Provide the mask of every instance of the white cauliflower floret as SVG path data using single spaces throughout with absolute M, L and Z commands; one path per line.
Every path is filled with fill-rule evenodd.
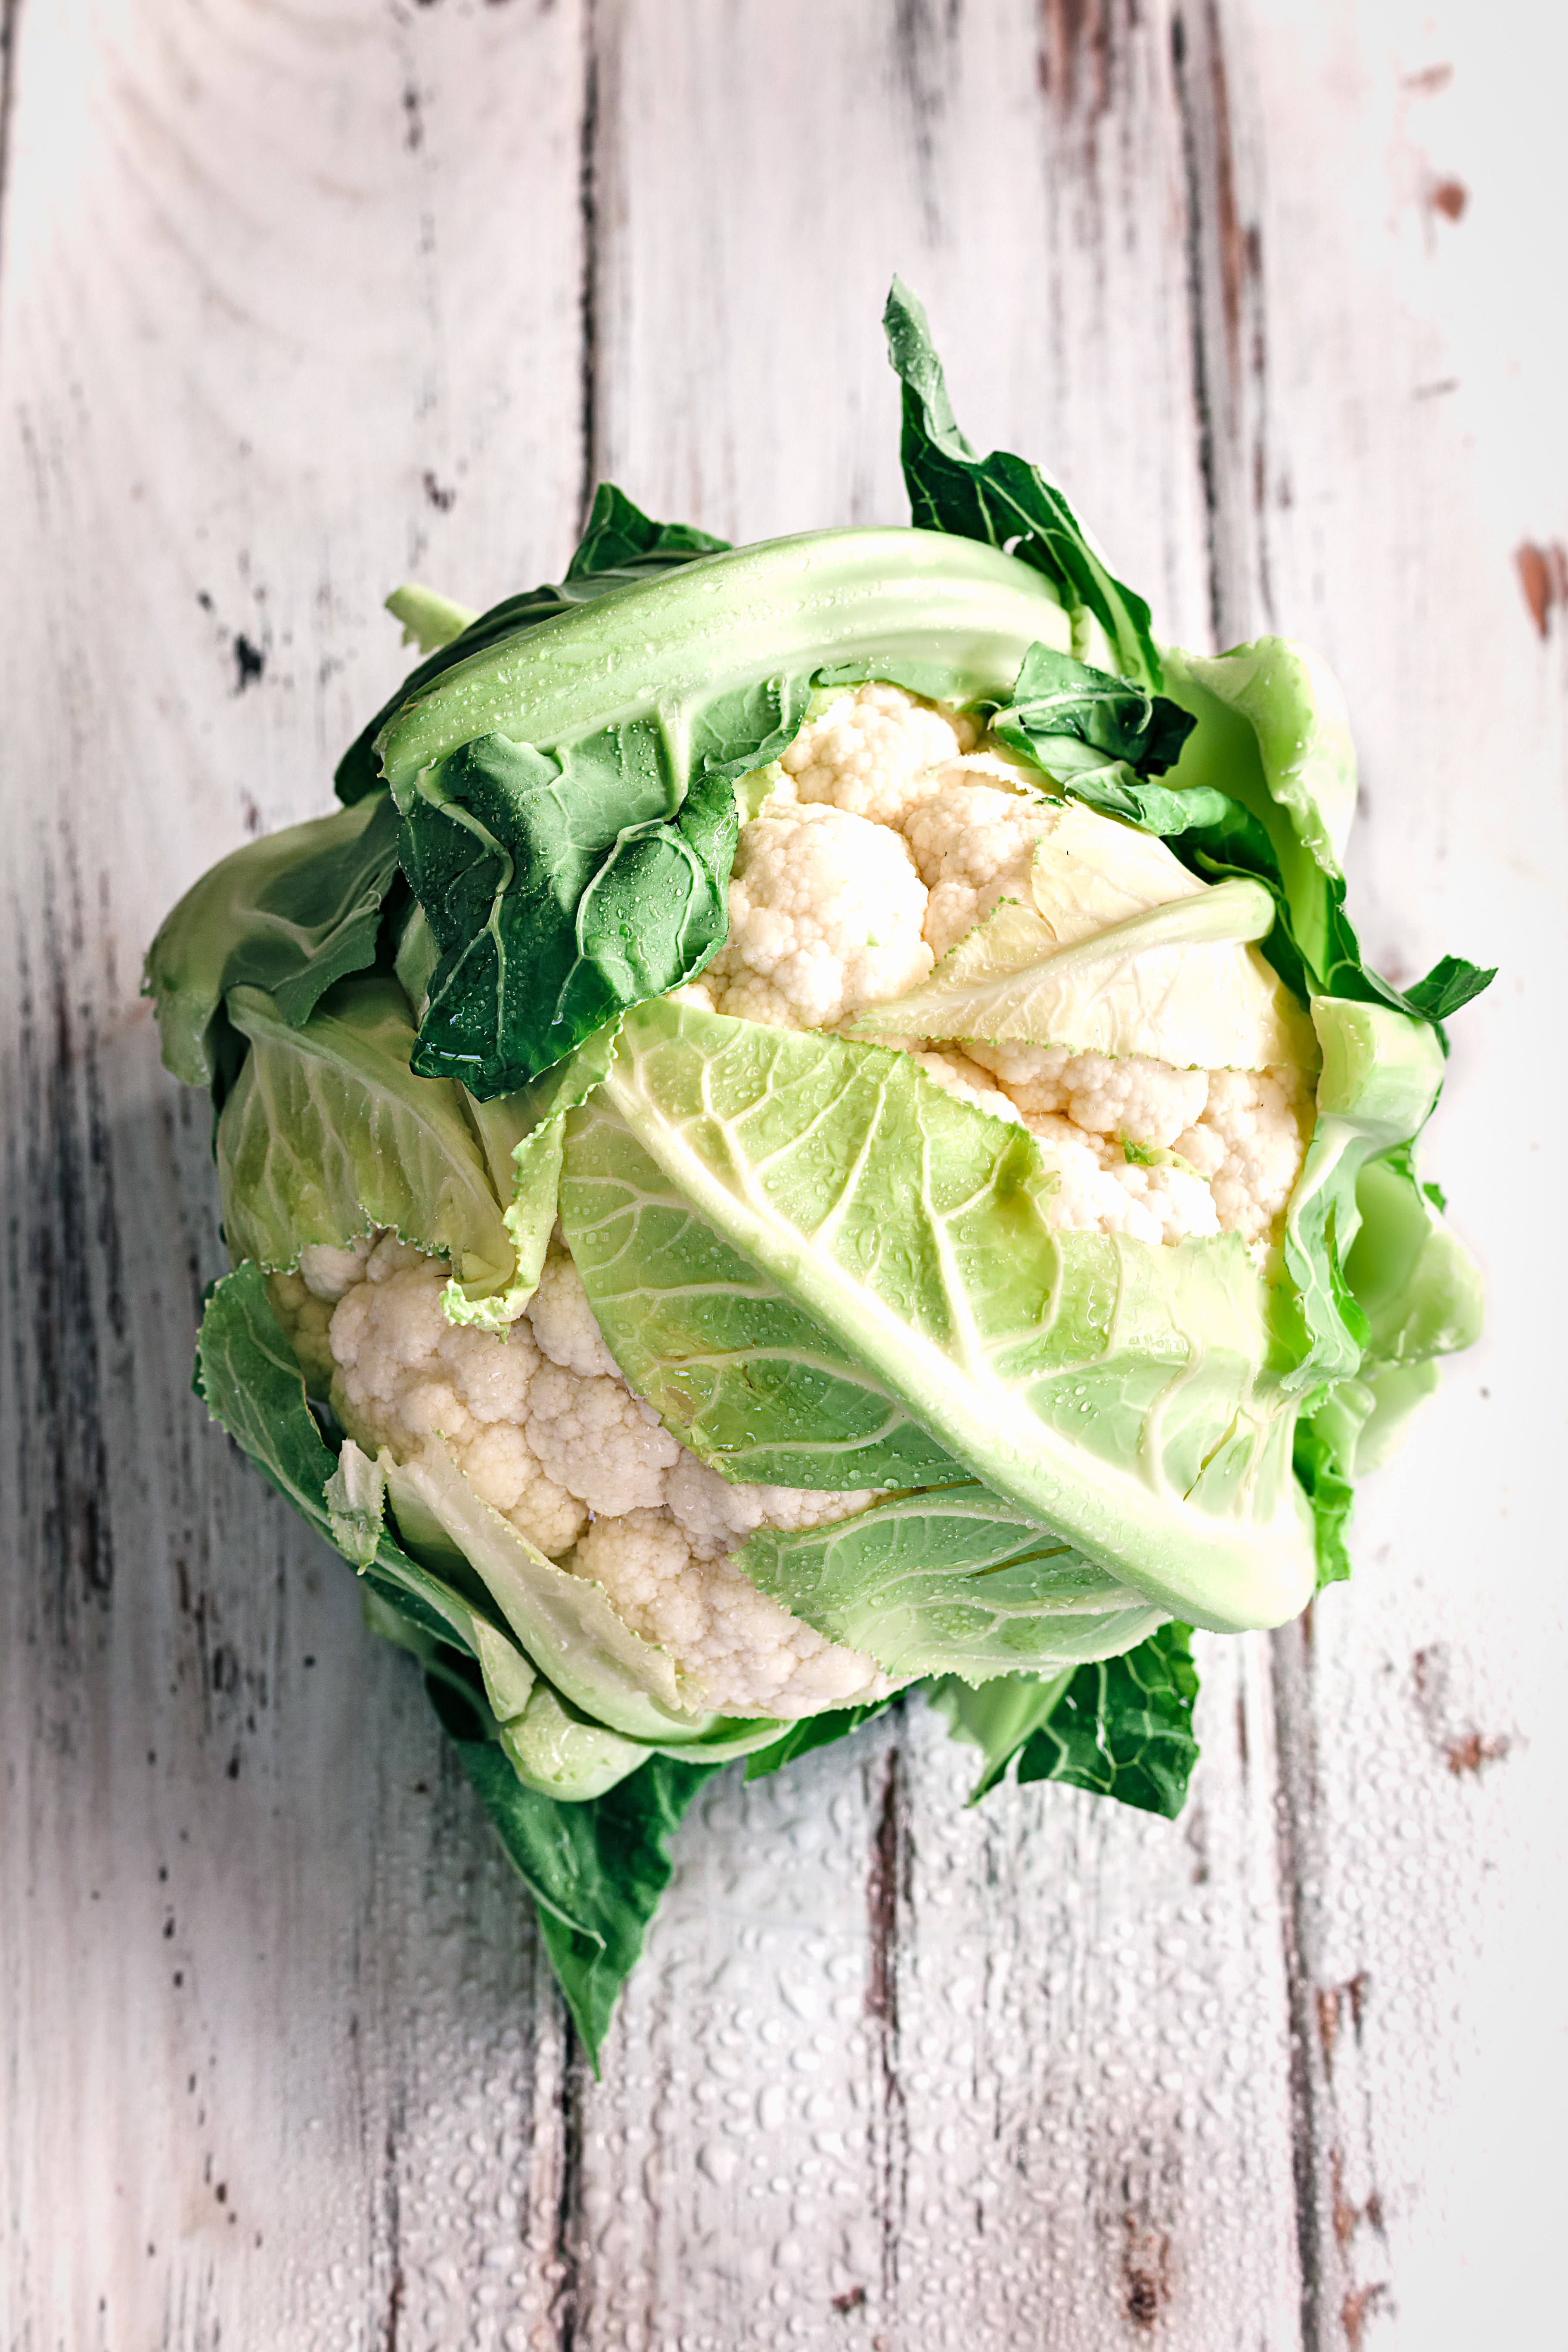
M 1117 1060 L 1084 1052 L 1068 1056 L 1060 1077 L 1068 1113 L 1076 1125 L 1089 1131 L 1114 1136 L 1148 1149 L 1170 1150 L 1179 1134 L 1201 1116 L 1208 1095 L 1208 1074 L 1203 1070 L 1177 1070 L 1141 1056 Z
M 1220 1227 L 1207 1186 L 1184 1171 L 1163 1165 L 1128 1164 L 1119 1143 L 1084 1132 L 1065 1118 L 1040 1112 L 1025 1121 L 1039 1141 L 1043 1161 L 1057 1173 L 1058 1183 L 1046 1208 L 1051 1229 L 1121 1233 L 1153 1246 L 1219 1233 Z
M 909 1057 L 918 1063 L 942 1090 L 1010 1124 L 1022 1124 L 1022 1114 L 1009 1097 L 990 1083 L 990 1074 L 958 1047 L 942 1050 L 912 1049 Z
M 873 1660 L 835 1644 L 799 1621 L 751 1583 L 725 1555 L 698 1559 L 682 1528 L 663 1511 L 641 1509 L 618 1518 L 595 1521 L 570 1562 L 575 1572 L 601 1583 L 633 1630 L 672 1652 L 710 1707 L 733 1716 L 767 1715 L 793 1718 L 885 1696 L 890 1685 Z
M 927 772 L 952 761 L 973 744 L 975 730 L 967 719 L 950 716 L 889 685 L 872 682 L 840 698 L 804 728 L 779 761 L 799 804 L 825 803 L 888 826 L 896 826 L 909 804 L 930 790 Z
M 1185 1171 L 1164 1164 L 1149 1166 L 1133 1163 L 1112 1168 L 1109 1172 L 1156 1227 L 1156 1240 L 1171 1245 L 1189 1238 L 1218 1235 L 1222 1228 L 1216 1204 L 1206 1184 Z
M 299 1273 L 275 1273 L 268 1279 L 268 1298 L 299 1362 L 311 1394 L 325 1394 L 330 1386 L 334 1367 L 328 1335 L 332 1306 L 310 1292 Z
M 724 948 L 704 975 L 705 992 L 718 1012 L 773 1026 L 830 1028 L 859 1009 L 900 994 L 930 973 L 932 957 L 921 936 L 927 896 L 902 839 L 891 830 L 831 806 L 812 805 L 765 812 L 742 829 L 730 890 L 730 932 Z
M 792 1531 L 828 1524 L 853 1516 L 881 1498 L 881 1490 L 837 1491 L 786 1488 L 772 1485 L 728 1481 L 683 1448 L 679 1462 L 667 1476 L 665 1504 L 696 1557 L 705 1559 L 728 1549 L 763 1525 Z
M 365 1278 L 365 1268 L 378 1237 L 367 1233 L 345 1249 L 328 1244 L 309 1244 L 300 1251 L 298 1273 L 306 1288 L 317 1298 L 335 1304 L 351 1286 Z
M 563 1245 L 552 1242 L 540 1276 L 538 1286 L 527 1310 L 536 1342 L 554 1364 L 584 1376 L 599 1375 L 618 1380 L 620 1371 L 603 1339 L 577 1268 Z
M 1221 1070 L 1209 1074 L 1205 1106 L 1201 1118 L 1174 1139 L 1173 1150 L 1208 1181 L 1222 1229 L 1239 1233 L 1249 1243 L 1268 1238 L 1285 1207 L 1300 1171 L 1313 1115 L 1303 1081 L 1297 1073 L 1282 1070 L 1261 1073 Z
M 650 1407 L 635 1398 L 618 1378 L 582 1378 L 546 1361 L 531 1381 L 526 1426 L 530 1444 L 548 1474 L 597 1514 L 616 1515 L 663 1502 L 664 1474 L 679 1458 L 680 1448 Z
M 384 1234 L 347 1251 L 313 1253 L 309 1272 L 273 1277 L 271 1294 L 310 1372 L 321 1365 L 342 1425 L 370 1454 L 386 1448 L 401 1463 L 446 1449 L 479 1496 L 544 1553 L 576 1571 L 603 1582 L 632 1628 L 669 1649 L 703 1705 L 731 1713 L 799 1716 L 889 1690 L 876 1663 L 831 1643 L 758 1591 L 731 1562 L 735 1546 L 762 1526 L 795 1529 L 832 1523 L 881 1500 L 880 1492 L 818 1492 L 727 1482 L 689 1453 L 621 1380 L 601 1338 L 579 1275 L 556 1234 L 529 1314 L 504 1335 L 447 1322 L 440 1306 L 447 1268 Z
M 522 1428 L 541 1360 L 527 1323 L 516 1324 L 504 1337 L 447 1322 L 439 1306 L 447 1268 L 386 1238 L 370 1253 L 363 1279 L 345 1293 L 332 1315 L 328 1338 L 333 1408 L 346 1431 L 372 1454 L 384 1446 L 400 1461 L 447 1448 L 480 1496 L 551 1557 L 570 1549 L 587 1520 L 585 1503 L 547 1473 Z
M 1030 904 L 1030 874 L 1036 844 L 1050 828 L 1051 814 L 1040 802 L 969 779 L 964 769 L 955 768 L 932 779 L 932 790 L 908 811 L 901 828 L 930 895 L 925 918 L 925 938 L 936 959 L 967 934 L 1005 897 Z
M 1143 1057 L 1112 1058 L 1099 1055 L 1024 1045 L 994 1045 L 974 1040 L 965 1047 L 972 1060 L 994 1076 L 1026 1118 L 1049 1113 L 1065 1114 L 1079 1128 L 1097 1136 L 1114 1136 L 1147 1149 L 1170 1150 L 1178 1136 L 1202 1116 L 1209 1089 L 1209 1074 L 1203 1070 L 1180 1070 Z

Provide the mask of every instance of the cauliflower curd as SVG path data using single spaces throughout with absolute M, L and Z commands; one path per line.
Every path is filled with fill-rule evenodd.
M 730 1484 L 688 1452 L 626 1385 L 601 1339 L 575 1266 L 561 1246 L 552 1247 L 532 1303 L 504 1336 L 446 1321 L 440 1305 L 447 1267 L 382 1233 L 346 1248 L 307 1247 L 296 1274 L 273 1276 L 270 1295 L 307 1374 L 353 1440 L 373 1455 L 384 1446 L 400 1464 L 445 1447 L 481 1499 L 546 1555 L 603 1586 L 631 1629 L 669 1651 L 707 1706 L 730 1715 L 793 1717 L 886 1696 L 890 1685 L 871 1659 L 830 1643 L 758 1591 L 731 1563 L 732 1548 L 762 1525 L 791 1529 L 837 1521 L 870 1506 L 879 1496 Z
M 872 1659 L 827 1640 L 756 1589 L 731 1557 L 749 1533 L 827 1525 L 868 1507 L 879 1495 L 731 1484 L 685 1449 L 621 1378 L 558 1230 L 529 1307 L 503 1337 L 444 1318 L 445 1264 L 381 1232 L 345 1248 L 307 1247 L 296 1273 L 273 1277 L 272 1297 L 303 1365 L 356 1444 L 404 1464 L 445 1448 L 480 1498 L 551 1559 L 601 1586 L 633 1631 L 667 1649 L 703 1706 L 724 1714 L 795 1717 L 888 1695 L 889 1680 Z M 1046 845 L 1051 929 L 1064 946 L 1188 887 L 1163 845 L 1083 808 L 1046 800 L 1018 766 L 978 747 L 975 728 L 895 688 L 875 683 L 833 699 L 761 780 L 768 787 L 739 837 L 725 947 L 685 994 L 721 1013 L 795 1030 L 832 1030 L 913 987 L 1005 897 L 1028 898 L 1036 854 Z M 1032 1045 L 896 1040 L 946 1092 L 1034 1134 L 1057 1182 L 1047 1213 L 1058 1228 L 1122 1234 L 1155 1246 L 1231 1231 L 1260 1247 L 1272 1240 L 1301 1163 L 1310 1098 L 1300 1071 L 1206 1070 Z
M 724 949 L 687 992 L 719 1013 L 783 1027 L 831 1030 L 910 990 L 1005 898 L 1028 902 L 1037 851 L 1049 881 L 1050 929 L 1065 946 L 1168 898 L 1202 889 L 1160 842 L 1079 805 L 1044 799 L 1022 765 L 982 748 L 972 720 L 942 712 L 898 688 L 877 682 L 840 695 L 805 727 L 773 771 L 756 815 L 742 827 L 730 892 L 730 931 Z M 1311 1089 L 1299 1068 L 1190 1070 L 1143 1057 L 953 1039 L 929 1049 L 913 1040 L 887 1039 L 908 1047 L 937 1085 L 992 1115 L 1029 1128 L 1058 1182 L 1047 1213 L 1057 1228 L 1120 1233 L 1156 1246 L 1232 1231 L 1256 1247 L 1272 1244 L 1300 1168 L 1312 1118 Z

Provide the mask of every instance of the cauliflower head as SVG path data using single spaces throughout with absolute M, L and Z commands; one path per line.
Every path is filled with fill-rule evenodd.
M 687 1451 L 626 1385 L 602 1339 L 575 1266 L 559 1241 L 552 1245 L 529 1310 L 503 1334 L 448 1322 L 441 1308 L 447 1265 L 381 1232 L 345 1248 L 307 1247 L 296 1273 L 273 1276 L 270 1295 L 309 1378 L 326 1390 L 340 1423 L 368 1454 L 387 1451 L 399 1465 L 445 1452 L 481 1499 L 547 1557 L 603 1588 L 630 1629 L 670 1653 L 683 1680 L 716 1713 L 791 1718 L 887 1696 L 891 1685 L 873 1660 L 826 1640 L 758 1590 L 732 1563 L 734 1548 L 763 1526 L 788 1529 L 838 1522 L 881 1499 L 876 1492 L 836 1493 L 729 1483 Z
M 986 745 L 972 720 L 882 683 L 831 698 L 768 775 L 773 785 L 739 836 L 725 947 L 689 992 L 717 1012 L 779 1027 L 832 1030 L 911 987 L 1007 898 L 1035 906 L 1059 945 L 1070 946 L 1151 908 L 1203 891 L 1163 842 L 1080 804 L 1047 799 L 1021 766 Z M 1260 1071 L 1176 1067 L 1155 1059 L 955 1037 L 934 1045 L 897 1039 L 945 1092 L 1033 1132 L 1058 1185 L 1048 1214 L 1058 1228 L 1123 1234 L 1157 1247 L 1229 1232 L 1260 1251 L 1276 1243 L 1313 1123 L 1310 1074 L 1289 1064 Z

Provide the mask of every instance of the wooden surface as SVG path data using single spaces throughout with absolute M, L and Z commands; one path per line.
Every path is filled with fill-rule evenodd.
M 1551 2343 L 1559 2332 L 1563 1601 L 1564 638 L 1562 20 L 1520 0 L 7 0 L 0 276 L 0 700 L 5 846 L 5 1559 L 0 1592 L 0 2341 L 8 2352 L 1357 2352 Z M 755 1789 L 725 1775 L 679 1837 L 678 1878 L 594 2084 L 574 2059 L 528 1912 L 402 1658 L 363 1634 L 353 1581 L 207 1426 L 186 1385 L 199 1290 L 220 1264 L 204 1108 L 161 1075 L 137 967 L 156 918 L 218 853 L 327 804 L 329 761 L 399 671 L 382 593 L 411 572 L 476 604 L 558 572 L 593 478 L 733 538 L 904 514 L 878 315 L 894 266 L 925 295 L 970 434 L 1046 458 L 1173 637 L 1202 646 L 1277 625 L 1319 644 L 1345 680 L 1364 762 L 1354 877 L 1372 952 L 1397 978 L 1452 948 L 1505 967 L 1461 1022 L 1432 1155 L 1491 1283 L 1491 1329 L 1359 1510 L 1356 1580 L 1274 1642 L 1205 1640 L 1201 1773 L 1179 1825 L 1037 1788 L 963 1811 L 963 1761 L 919 1707 Z

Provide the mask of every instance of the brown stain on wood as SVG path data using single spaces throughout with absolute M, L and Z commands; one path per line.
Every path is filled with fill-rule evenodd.
M 1272 593 L 1268 528 L 1269 497 L 1268 377 L 1262 228 L 1244 213 L 1223 25 L 1215 0 L 1196 0 L 1190 10 L 1174 10 L 1170 26 L 1170 66 L 1181 137 L 1192 397 L 1197 425 L 1197 458 L 1206 523 L 1211 627 L 1219 645 L 1250 634 L 1271 616 Z
M 1131 26 L 1123 25 L 1123 11 L 1111 0 L 1041 0 L 1037 69 L 1040 89 L 1052 99 L 1060 117 L 1085 119 L 1091 127 L 1111 110 L 1114 99 L 1114 70 L 1121 33 Z
M 1158 2326 L 1172 2300 L 1172 2250 L 1169 2233 L 1153 2228 L 1139 2216 L 1130 2212 L 1124 2216 L 1125 2242 L 1121 2267 L 1125 2314 L 1139 2333 L 1150 2333 Z
M 1540 636 L 1544 640 L 1549 635 L 1552 613 L 1568 604 L 1568 553 L 1562 542 L 1554 541 L 1542 545 L 1525 541 L 1516 549 L 1513 560 L 1528 609 Z
M 1427 193 L 1428 206 L 1451 222 L 1458 222 L 1462 216 L 1468 204 L 1468 192 L 1463 183 L 1454 178 L 1446 178 L 1432 184 Z
M 1388 2294 L 1387 2282 L 1379 2281 L 1352 2290 L 1345 2295 L 1341 2307 L 1341 2323 L 1349 2352 L 1361 2352 L 1367 2319 L 1385 2304 Z
M 1358 2042 L 1361 2037 L 1371 1980 L 1366 1970 L 1361 1970 L 1344 1982 L 1318 1990 L 1316 2000 L 1320 2042 L 1323 2053 L 1326 2072 L 1331 2076 L 1333 2054 L 1342 2031 L 1345 2008 L 1349 2009 L 1352 2032 Z
M 1504 1759 L 1510 1752 L 1511 1743 L 1507 1736 L 1485 1736 L 1474 1730 L 1449 1743 L 1447 1749 L 1447 1762 L 1449 1772 L 1457 1778 L 1468 1774 L 1479 1776 L 1483 1765 Z
M 910 1902 L 910 1850 L 907 1769 L 901 1750 L 896 1745 L 887 1751 L 875 1817 L 867 1889 L 868 1955 L 864 2012 L 873 2030 L 877 2083 L 872 2130 L 872 2158 L 880 2230 L 883 2307 L 889 2307 L 897 2290 L 900 2246 L 907 2201 L 908 2123 L 900 2070 L 898 1955 Z
M 1443 1645 L 1433 1644 L 1415 1652 L 1412 1662 L 1412 1675 L 1417 1709 L 1431 1744 L 1453 1777 L 1479 1776 L 1484 1767 L 1506 1758 L 1511 1751 L 1513 1741 L 1507 1734 L 1486 1735 L 1472 1725 L 1463 1727 L 1454 1719 L 1461 1711 L 1451 1704 L 1448 1658 Z

